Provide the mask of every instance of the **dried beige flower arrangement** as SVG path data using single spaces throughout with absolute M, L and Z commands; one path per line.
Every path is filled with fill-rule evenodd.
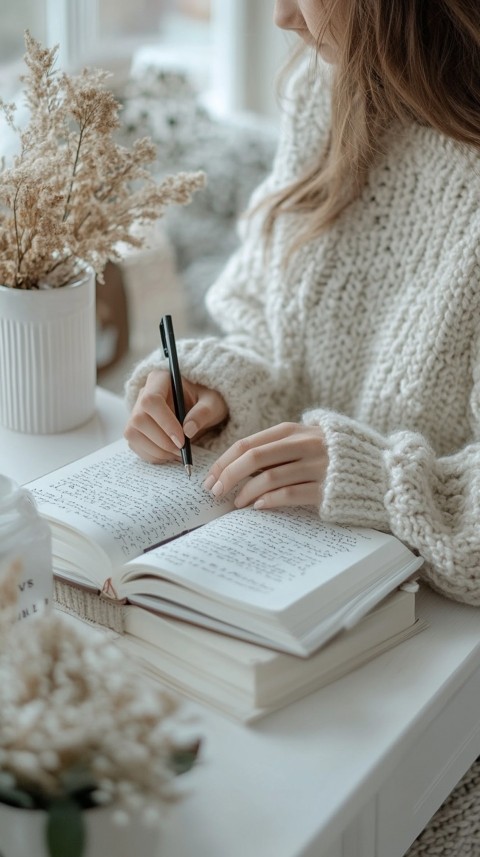
M 69 857 L 80 857 L 84 846 L 83 811 L 96 806 L 114 804 L 121 824 L 132 813 L 142 813 L 147 820 L 158 821 L 162 805 L 176 797 L 173 782 L 176 775 L 189 770 L 196 760 L 200 742 L 196 740 L 180 741 L 175 735 L 179 725 L 173 716 L 177 710 L 176 702 L 169 693 L 143 678 L 136 667 L 100 632 L 91 633 L 58 614 L 46 612 L 32 619 L 15 624 L 18 577 L 21 571 L 16 563 L 0 572 L 0 802 L 25 809 L 42 809 L 47 813 L 46 835 L 51 857 L 65 857 L 65 842 L 69 843 Z
M 22 132 L 15 123 L 15 104 L 0 100 L 0 112 L 19 139 L 20 149 L 10 166 L 3 163 L 0 173 L 0 284 L 21 289 L 36 289 L 47 283 L 52 287 L 66 285 L 86 263 L 101 277 L 106 261 L 118 259 L 120 242 L 137 247 L 143 245 L 143 239 L 132 232 L 133 225 L 156 221 L 170 203 L 188 204 L 192 194 L 204 184 L 204 173 L 180 173 L 157 183 L 147 168 L 156 158 L 156 148 L 148 138 L 136 141 L 129 150 L 115 142 L 115 133 L 119 126 L 119 104 L 112 93 L 105 88 L 107 72 L 86 69 L 75 77 L 55 69 L 58 46 L 52 49 L 43 48 L 27 31 L 25 35 L 27 73 L 21 78 L 29 111 L 29 123 Z

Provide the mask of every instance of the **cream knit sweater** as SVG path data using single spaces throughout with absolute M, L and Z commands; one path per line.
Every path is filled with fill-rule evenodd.
M 458 600 L 480 605 L 480 157 L 430 129 L 416 125 L 391 132 L 387 152 L 372 170 L 362 196 L 350 206 L 333 228 L 301 250 L 288 271 L 282 261 L 296 221 L 289 216 L 278 222 L 269 258 L 262 257 L 261 214 L 242 223 L 242 246 L 208 294 L 208 309 L 224 332 L 224 337 L 182 341 L 178 347 L 182 373 L 193 381 L 219 390 L 229 406 L 229 420 L 223 431 L 202 441 L 220 452 L 237 439 L 286 420 L 322 426 L 328 447 L 329 463 L 320 515 L 324 520 L 391 531 L 425 558 L 423 573 L 433 587 Z M 273 172 L 255 194 L 255 200 L 290 181 L 323 145 L 328 128 L 329 90 L 325 71 L 313 78 L 305 62 L 294 76 Z M 127 399 L 132 406 L 151 368 L 165 364 L 157 351 L 139 365 L 127 385 Z

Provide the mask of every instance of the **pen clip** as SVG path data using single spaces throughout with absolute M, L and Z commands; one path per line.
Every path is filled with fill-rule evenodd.
M 159 325 L 160 333 L 165 358 L 169 358 L 169 351 L 165 333 L 164 324 L 164 319 L 162 318 Z

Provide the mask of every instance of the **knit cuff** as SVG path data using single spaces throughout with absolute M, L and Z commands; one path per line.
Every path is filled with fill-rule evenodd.
M 235 382 L 235 372 L 232 368 L 232 361 L 228 360 L 218 340 L 211 338 L 196 340 L 183 339 L 177 342 L 177 352 L 181 374 L 192 382 L 204 385 L 213 389 L 221 390 L 222 383 L 228 377 L 227 387 Z M 129 408 L 133 407 L 141 390 L 145 384 L 149 373 L 155 369 L 168 369 L 168 360 L 164 358 L 163 350 L 157 349 L 137 365 L 125 387 L 126 401 Z
M 136 365 L 132 374 L 127 380 L 124 387 L 125 402 L 129 411 L 133 409 L 139 394 L 145 385 L 149 373 L 155 369 L 168 369 L 168 362 L 163 356 L 163 352 L 156 350 Z
M 317 409 L 304 413 L 302 422 L 306 425 L 319 425 L 324 432 L 329 462 L 323 488 L 323 493 L 320 509 L 322 519 L 335 523 L 367 527 L 388 531 L 390 527 L 385 502 L 388 485 L 384 454 L 387 448 L 387 442 L 380 434 L 342 415 L 324 410 Z
M 261 413 L 259 403 L 268 399 L 267 391 L 271 392 L 272 382 L 270 368 L 262 359 L 251 352 L 247 352 L 239 346 L 227 345 L 221 340 L 212 337 L 196 340 L 180 340 L 177 344 L 179 363 L 182 374 L 192 382 L 217 390 L 224 398 L 229 411 L 229 418 L 222 431 L 221 442 L 214 439 L 214 447 L 225 448 L 239 438 L 254 433 L 269 424 L 274 424 L 279 419 L 274 419 L 267 405 Z M 162 350 L 157 350 L 136 367 L 125 388 L 127 406 L 133 407 L 140 391 L 145 384 L 148 375 L 153 369 L 168 368 L 168 363 L 164 358 Z M 204 445 L 212 446 L 210 437 Z

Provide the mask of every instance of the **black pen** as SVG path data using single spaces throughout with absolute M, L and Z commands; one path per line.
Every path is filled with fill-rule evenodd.
M 183 424 L 185 417 L 185 408 L 182 382 L 178 362 L 172 319 L 171 315 L 163 315 L 159 326 L 164 354 L 169 360 L 169 366 L 173 401 L 176 416 L 183 428 Z M 185 437 L 185 442 L 181 450 L 182 461 L 189 478 L 190 478 L 193 465 L 192 460 L 191 447 L 189 438 Z

